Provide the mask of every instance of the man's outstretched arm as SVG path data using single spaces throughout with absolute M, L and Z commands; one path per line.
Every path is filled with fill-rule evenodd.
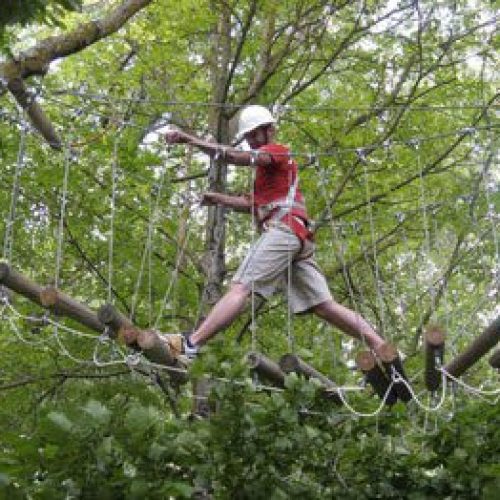
M 173 129 L 166 132 L 165 137 L 166 144 L 186 144 L 194 146 L 213 158 L 218 156 L 229 164 L 240 166 L 262 166 L 266 167 L 271 165 L 272 161 L 271 155 L 248 151 L 241 151 L 228 146 L 203 140 L 178 129 Z
M 227 207 L 239 212 L 243 212 L 248 213 L 251 211 L 251 200 L 249 196 L 245 195 L 231 195 L 223 193 L 213 192 L 206 192 L 202 194 L 201 205 L 215 205 L 219 204 Z

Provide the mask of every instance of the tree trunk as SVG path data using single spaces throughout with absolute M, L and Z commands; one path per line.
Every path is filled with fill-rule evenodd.
M 225 210 L 222 206 L 208 207 L 208 216 L 206 234 L 206 249 L 204 261 L 206 265 L 206 279 L 202 295 L 202 312 L 205 305 L 211 306 L 219 300 L 222 294 L 222 287 L 226 272 L 225 263 Z M 212 93 L 214 101 L 222 104 L 225 97 L 225 88 L 228 77 L 228 72 L 231 42 L 230 21 L 230 13 L 227 7 L 222 7 L 224 11 L 219 18 L 213 37 L 213 48 L 211 61 Z M 209 118 L 209 127 L 216 141 L 225 144 L 229 143 L 229 122 L 224 107 L 212 107 Z M 227 183 L 227 166 L 224 161 L 215 158 L 211 163 L 208 176 L 208 187 L 209 191 L 225 192 Z

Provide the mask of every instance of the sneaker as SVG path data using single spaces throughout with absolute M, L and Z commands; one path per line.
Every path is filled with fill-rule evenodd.
M 198 346 L 192 345 L 189 340 L 189 337 L 192 332 L 188 332 L 169 334 L 163 334 L 163 336 L 166 340 L 170 348 L 175 356 L 183 355 L 190 359 L 194 359 L 197 355 L 199 350 Z
M 183 345 L 184 353 L 188 359 L 193 359 L 197 357 L 199 350 L 199 346 L 191 344 L 190 340 L 189 338 L 192 332 L 188 331 L 189 332 L 184 332 L 181 334 L 183 338 Z

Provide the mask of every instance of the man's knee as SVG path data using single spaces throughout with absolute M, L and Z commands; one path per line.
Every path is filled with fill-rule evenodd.
M 321 317 L 324 317 L 331 311 L 333 302 L 332 300 L 327 300 L 311 308 L 311 312 Z
M 248 296 L 250 293 L 251 289 L 249 285 L 239 282 L 233 282 L 229 290 L 229 293 L 236 295 L 243 296 Z

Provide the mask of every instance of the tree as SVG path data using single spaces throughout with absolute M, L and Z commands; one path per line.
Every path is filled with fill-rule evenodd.
M 94 309 L 110 299 L 140 327 L 155 326 L 164 331 L 190 328 L 219 295 L 252 235 L 250 220 L 215 209 L 204 212 L 195 205 L 197 194 L 205 189 L 244 191 L 250 189 L 251 173 L 204 160 L 183 146 L 167 151 L 156 133 L 167 121 L 224 142 L 231 140 L 239 107 L 254 102 L 272 106 L 280 117 L 279 133 L 291 146 L 303 168 L 301 182 L 317 225 L 318 258 L 338 300 L 362 312 L 409 356 L 406 367 L 418 392 L 423 359 L 419 354 L 422 331 L 433 321 L 446 326 L 451 343 L 450 358 L 498 313 L 498 188 L 496 126 L 494 14 L 486 1 L 479 10 L 462 2 L 429 3 L 291 1 L 281 6 L 259 1 L 231 2 L 139 2 L 131 0 L 64 18 L 66 28 L 53 37 L 42 27 L 31 48 L 11 48 L 15 56 L 0 63 L 0 71 L 32 94 L 57 138 L 61 152 L 50 152 L 44 140 L 24 127 L 29 121 L 9 94 L 2 95 L 1 131 L 2 191 L 4 258 L 39 284 L 53 283 Z M 258 392 L 245 380 L 246 369 L 236 361 L 253 347 L 276 359 L 294 342 L 298 354 L 341 384 L 358 384 L 360 376 L 347 368 L 353 357 L 352 347 L 308 318 L 298 318 L 288 331 L 286 309 L 279 298 L 264 305 L 257 316 L 257 330 L 248 334 L 248 318 L 241 319 L 192 369 L 239 382 L 215 387 L 212 397 L 219 400 L 219 416 L 190 426 L 174 415 L 189 413 L 189 399 L 146 384 L 151 367 L 123 368 L 124 353 L 113 352 L 108 344 L 61 327 L 81 328 L 69 320 L 56 330 L 44 320 L 44 311 L 16 295 L 14 309 L 31 317 L 24 320 L 5 308 L 0 340 L 5 353 L 0 384 L 0 420 L 7 433 L 1 459 L 12 490 L 16 481 L 31 495 L 126 495 L 189 496 L 196 485 L 211 486 L 220 498 L 263 495 L 325 497 L 346 494 L 346 483 L 354 497 L 395 496 L 402 487 L 409 493 L 478 496 L 482 486 L 495 490 L 495 415 L 461 393 L 458 406 L 467 406 L 448 423 L 451 401 L 446 400 L 434 434 L 419 432 L 429 427 L 421 413 L 415 426 L 400 403 L 378 421 L 383 429 L 377 434 L 372 420 L 352 419 L 316 397 L 315 387 L 290 376 L 286 392 L 271 396 Z M 474 386 L 491 382 L 491 371 L 484 362 L 466 380 Z M 349 401 L 370 413 L 379 403 L 364 392 Z M 469 469 L 482 483 L 456 479 L 467 458 L 478 466 Z M 366 479 L 388 473 L 376 485 Z M 97 483 L 85 483 L 99 471 Z M 70 438 L 75 445 L 71 450 L 63 444 Z M 242 337 L 240 348 L 231 340 Z

